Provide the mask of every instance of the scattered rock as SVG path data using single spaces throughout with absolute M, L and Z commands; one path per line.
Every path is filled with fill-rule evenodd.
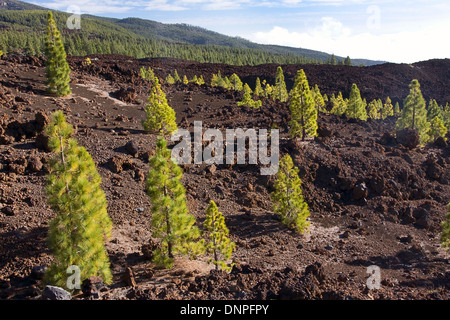
M 46 300 L 70 300 L 72 299 L 71 294 L 62 288 L 54 286 L 51 286 L 47 285 L 43 291 L 42 294 L 42 298 Z
M 1 209 L 2 214 L 3 213 L 7 216 L 14 216 L 15 214 L 15 213 L 14 209 L 10 206 L 7 206 Z
M 108 161 L 108 166 L 112 172 L 117 174 L 122 172 L 123 170 L 124 160 L 123 158 L 118 156 L 115 156 Z
M 49 145 L 49 140 L 48 136 L 43 133 L 39 133 L 36 137 L 35 139 L 35 143 L 37 148 L 44 151 L 49 152 L 51 151 Z
M 131 268 L 129 267 L 128 266 L 123 274 L 122 278 L 123 282 L 124 282 L 129 286 L 134 287 L 132 288 L 136 287 L 136 284 L 133 272 Z
M 132 156 L 136 156 L 136 153 L 137 155 L 139 151 L 139 147 L 137 143 L 133 140 L 130 140 L 125 146 L 126 151 L 130 153 Z
M 368 189 L 365 184 L 366 183 L 359 183 L 361 184 L 356 185 L 353 190 L 353 199 L 357 201 L 358 200 L 365 198 L 368 196 Z
M 42 170 L 43 166 L 43 165 L 39 157 L 37 156 L 32 156 L 28 161 L 28 169 L 32 172 L 38 172 Z
M 396 137 L 398 143 L 410 149 L 413 149 L 418 146 L 420 141 L 419 138 L 419 134 L 417 130 L 409 128 L 407 128 L 401 130 L 397 132 Z

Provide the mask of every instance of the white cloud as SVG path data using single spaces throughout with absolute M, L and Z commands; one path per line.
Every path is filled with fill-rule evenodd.
M 145 10 L 153 11 L 181 11 L 189 9 L 187 7 L 171 3 L 170 3 L 166 0 L 151 0 L 153 1 L 146 2 L 145 5 Z
M 450 29 L 450 21 L 435 24 L 417 31 L 405 31 L 394 33 L 374 34 L 367 32 L 356 33 L 334 18 L 324 17 L 321 21 L 321 25 L 315 28 L 301 32 L 295 32 L 275 25 L 269 32 L 258 32 L 252 35 L 250 40 L 260 43 L 269 44 L 275 44 L 317 50 L 342 56 L 350 56 L 354 58 L 363 58 L 377 60 L 384 60 L 401 63 L 401 62 L 410 63 L 428 59 L 450 57 L 450 43 L 442 40 L 442 31 Z

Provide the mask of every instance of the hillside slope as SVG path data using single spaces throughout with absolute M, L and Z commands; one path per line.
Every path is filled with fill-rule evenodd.
M 119 19 L 100 17 L 92 15 L 82 15 L 89 26 L 95 21 L 102 21 L 101 25 L 96 29 L 100 30 L 104 30 L 103 26 L 106 24 L 113 29 L 118 36 L 127 36 L 125 30 L 129 31 L 138 39 L 142 38 L 152 40 L 174 43 L 188 44 L 198 46 L 204 46 L 237 50 L 241 49 L 250 50 L 256 54 L 263 53 L 272 56 L 284 56 L 286 61 L 291 60 L 291 64 L 300 62 L 297 58 L 301 58 L 305 60 L 310 60 L 310 63 L 321 62 L 326 62 L 330 60 L 331 54 L 313 50 L 273 45 L 262 45 L 237 37 L 231 37 L 199 27 L 183 24 L 166 24 L 149 20 L 134 18 Z M 41 7 L 15 0 L 5 0 L 0 8 L 4 11 L 11 10 L 49 10 Z M 43 26 L 29 23 L 34 20 L 35 13 L 30 12 L 30 21 L 25 20 L 7 21 L 16 24 L 15 29 L 21 29 L 30 27 L 34 29 L 39 29 Z M 353 59 L 353 65 L 375 65 L 383 62 L 363 59 Z M 0 15 L 0 27 L 4 26 L 5 19 L 5 15 Z M 87 52 L 90 53 L 110 53 L 121 54 L 126 52 L 113 51 L 115 52 Z M 205 59 L 199 62 L 220 62 L 218 61 L 209 61 Z M 344 57 L 337 57 L 337 61 L 343 61 Z M 266 62 L 273 61 L 273 58 L 268 58 Z M 61 22 L 61 28 L 66 27 Z M 151 56 L 147 51 L 145 56 Z M 240 62 L 244 63 L 255 64 L 250 62 Z M 187 58 L 180 55 L 179 58 Z

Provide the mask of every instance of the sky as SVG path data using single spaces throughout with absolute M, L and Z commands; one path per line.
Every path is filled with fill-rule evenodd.
M 365 0 L 278 0 L 150 0 L 25 0 L 28 2 L 59 10 L 75 13 L 86 13 L 115 18 L 137 17 L 167 23 L 187 23 L 231 36 L 238 36 L 257 43 L 283 45 L 321 51 L 345 57 L 380 60 L 398 63 L 411 63 L 436 58 L 450 58 L 450 0 L 418 0 L 404 1 L 381 0 L 377 1 Z

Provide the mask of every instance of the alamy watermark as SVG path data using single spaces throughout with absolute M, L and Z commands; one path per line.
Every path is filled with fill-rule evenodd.
M 381 285 L 381 268 L 375 265 L 372 265 L 367 268 L 366 274 L 367 273 L 370 275 L 366 283 L 367 287 L 369 290 L 376 289 L 380 289 Z
M 69 13 L 73 13 L 72 14 L 67 20 L 66 25 L 68 29 L 73 30 L 77 30 L 81 29 L 81 11 L 80 7 L 75 5 L 71 5 L 65 10 Z
M 194 129 L 193 142 L 191 132 L 185 129 L 180 129 L 172 135 L 171 141 L 175 142 L 181 140 L 172 150 L 172 157 L 176 160 L 178 164 L 225 164 L 246 164 L 246 154 L 248 154 L 248 164 L 261 165 L 260 171 L 261 175 L 273 175 L 278 172 L 279 162 L 279 129 L 274 129 L 270 130 L 270 136 L 267 129 L 245 129 L 240 128 L 236 129 L 226 129 L 225 138 L 221 130 L 217 129 L 208 129 L 203 133 L 202 121 L 194 121 Z M 270 153 L 269 150 L 269 145 L 268 140 L 270 140 Z M 204 142 L 208 144 L 203 148 Z

